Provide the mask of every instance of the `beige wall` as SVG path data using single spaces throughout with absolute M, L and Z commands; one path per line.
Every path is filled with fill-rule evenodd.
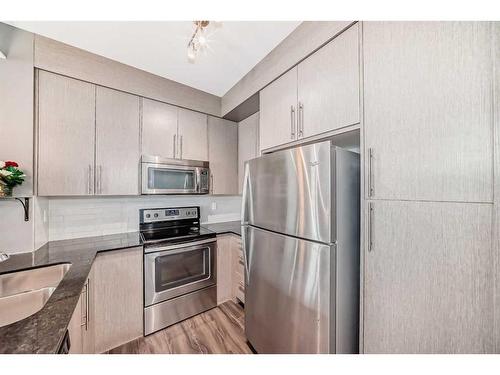
M 57 41 L 35 34 L 35 48 L 34 61 L 35 67 L 115 89 L 182 107 L 220 117 L 221 99 L 222 98 L 191 87 L 144 71 Z
M 27 174 L 24 184 L 14 190 L 15 196 L 26 196 L 31 197 L 33 193 L 33 84 L 33 34 L 19 30 L 7 25 L 0 23 L 0 48 L 7 56 L 7 60 L 0 60 L 0 160 L 15 160 Z M 32 251 L 34 244 L 34 224 L 33 219 L 25 223 L 22 205 L 17 201 L 0 199 L 0 251 L 11 253 Z M 33 205 L 29 211 L 33 214 Z
M 263 59 L 235 85 L 222 97 L 221 106 L 221 115 L 224 116 L 267 85 L 341 32 L 354 22 L 348 21 L 307 21 L 300 24 L 297 28 Z

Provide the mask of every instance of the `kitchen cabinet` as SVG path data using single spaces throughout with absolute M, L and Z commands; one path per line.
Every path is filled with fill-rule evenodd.
M 176 155 L 178 120 L 178 111 L 177 107 L 149 99 L 143 98 L 142 121 L 142 154 L 156 156 L 160 156 L 175 159 Z
M 260 91 L 260 119 L 259 138 L 260 150 L 264 150 L 273 147 L 288 143 L 297 139 L 297 67 L 294 67 L 279 78 Z
M 298 131 L 299 136 L 305 138 L 327 132 L 347 126 L 356 124 L 360 122 L 360 97 L 359 60 L 358 25 L 357 23 L 298 65 L 298 123 L 300 127 Z
M 91 321 L 94 338 L 94 353 L 101 353 L 142 336 L 143 332 L 143 250 L 141 246 L 134 248 L 100 253 L 95 259 L 91 274 Z
M 238 126 L 234 122 L 215 117 L 209 116 L 208 121 L 208 132 L 209 158 L 211 178 L 210 184 L 211 194 L 217 194 L 234 195 L 238 194 Z
M 378 200 L 367 203 L 367 233 L 364 251 L 364 324 L 364 353 L 489 353 L 493 351 L 493 313 L 494 283 L 492 241 L 492 204 L 427 202 L 391 201 Z
M 365 197 L 380 199 L 482 202 L 493 202 L 493 149 L 492 145 L 493 129 L 493 68 L 491 23 L 485 22 L 363 22 L 364 73 L 364 137 L 366 161 L 365 170 Z
M 232 283 L 233 299 L 238 300 L 245 304 L 245 289 L 244 274 L 245 276 L 244 267 L 244 260 L 242 244 L 240 236 L 231 236 L 232 258 L 232 268 L 233 272 L 232 279 Z
M 217 238 L 217 304 L 219 305 L 229 300 L 232 300 L 232 250 L 231 246 L 232 242 L 230 235 L 218 235 Z
M 229 234 L 217 235 L 217 295 L 217 305 L 229 300 L 244 302 L 244 268 L 243 253 L 240 236 Z
M 94 157 L 95 135 L 95 85 L 43 71 L 38 71 L 38 176 L 37 183 L 39 196 L 91 195 L 94 193 Z
M 142 154 L 172 158 L 194 160 L 208 160 L 207 115 L 144 98 L 143 103 L 142 136 Z
M 89 310 L 91 298 L 90 284 L 89 281 L 91 277 L 89 276 L 84 286 L 68 326 L 68 328 L 70 339 L 70 354 L 90 354 L 94 353 L 94 347 L 93 334 L 91 322 L 90 310 Z
M 355 24 L 323 47 L 260 91 L 260 151 L 264 150 L 306 138 L 318 135 L 356 124 L 360 122 L 360 87 L 359 44 L 359 25 Z
M 259 156 L 259 144 L 258 140 L 259 120 L 259 111 L 238 123 L 238 190 L 240 194 L 242 193 L 244 170 L 244 163 L 249 160 Z
M 207 115 L 181 108 L 178 108 L 178 140 L 179 144 L 177 157 L 181 159 L 194 160 L 200 160 L 204 161 L 208 160 L 207 122 Z
M 97 87 L 96 98 L 96 174 L 95 195 L 139 195 L 140 137 L 140 98 L 136 96 L 103 87 Z

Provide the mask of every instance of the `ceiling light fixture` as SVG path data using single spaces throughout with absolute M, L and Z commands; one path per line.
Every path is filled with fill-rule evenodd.
M 207 28 L 211 21 L 192 21 L 195 25 L 195 29 L 193 33 L 187 46 L 187 58 L 190 63 L 194 63 L 200 51 L 204 51 L 208 46 L 208 41 Z M 214 28 L 218 28 L 221 26 L 221 22 L 213 22 Z

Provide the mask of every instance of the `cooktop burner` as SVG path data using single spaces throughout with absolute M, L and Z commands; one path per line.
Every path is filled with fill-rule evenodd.
M 198 240 L 208 238 L 215 237 L 216 233 L 204 228 L 200 227 L 200 207 L 175 207 L 173 208 L 166 208 L 144 209 L 140 209 L 140 230 L 143 243 L 147 245 L 160 243 L 164 244 Z

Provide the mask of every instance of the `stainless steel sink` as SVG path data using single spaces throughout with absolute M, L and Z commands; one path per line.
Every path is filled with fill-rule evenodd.
M 0 275 L 0 327 L 10 324 L 23 319 L 41 310 L 57 286 L 71 266 L 69 263 L 55 265 L 43 267 L 39 268 Z

